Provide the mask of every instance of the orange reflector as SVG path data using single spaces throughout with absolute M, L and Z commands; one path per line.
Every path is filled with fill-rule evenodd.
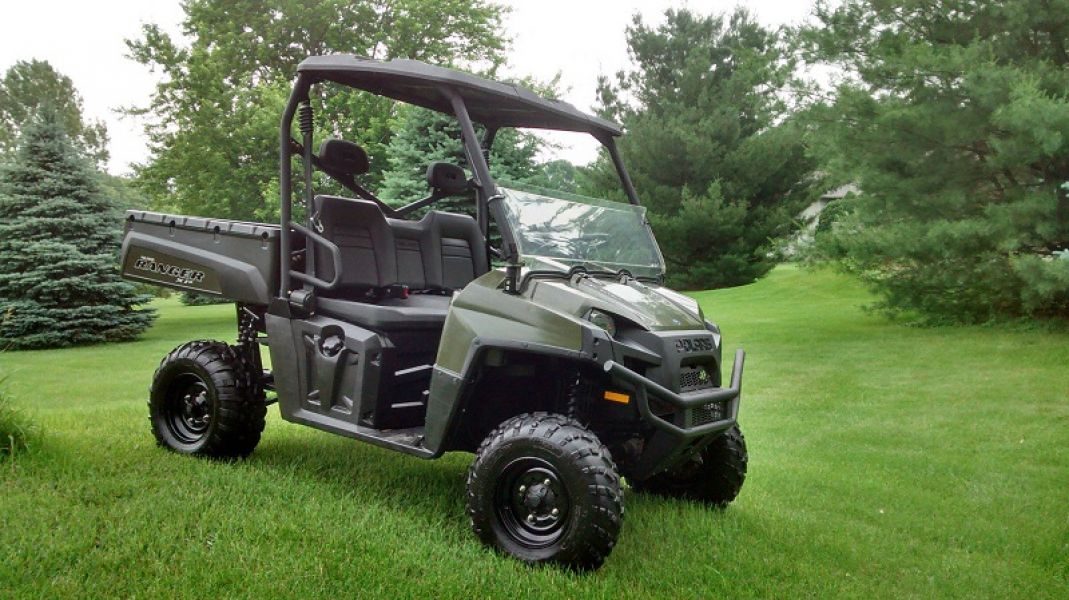
M 629 395 L 621 393 L 610 391 L 604 391 L 604 398 L 610 401 L 625 404 L 629 403 Z

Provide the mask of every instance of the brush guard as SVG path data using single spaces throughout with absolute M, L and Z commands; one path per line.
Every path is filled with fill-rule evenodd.
M 711 388 L 701 391 L 682 394 L 673 391 L 611 359 L 603 364 L 604 371 L 619 380 L 627 383 L 633 387 L 637 406 L 642 418 L 660 430 L 686 440 L 691 440 L 723 432 L 735 425 L 741 396 L 741 386 L 745 355 L 744 350 L 738 349 L 735 354 L 729 388 Z M 726 417 L 696 425 L 682 427 L 654 413 L 650 407 L 650 395 L 680 411 L 690 412 L 704 410 L 712 404 L 722 403 L 725 407 Z

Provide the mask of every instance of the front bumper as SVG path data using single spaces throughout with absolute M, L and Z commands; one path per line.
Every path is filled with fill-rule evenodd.
M 745 352 L 740 348 L 735 354 L 730 381 L 730 387 L 722 388 L 711 388 L 689 393 L 677 393 L 613 360 L 606 361 L 603 365 L 605 372 L 633 387 L 637 407 L 642 418 L 660 430 L 684 441 L 688 441 L 721 433 L 735 425 L 741 398 L 741 389 Z M 725 418 L 699 425 L 681 426 L 654 413 L 650 407 L 650 395 L 666 403 L 679 411 L 687 412 L 716 403 L 726 404 Z

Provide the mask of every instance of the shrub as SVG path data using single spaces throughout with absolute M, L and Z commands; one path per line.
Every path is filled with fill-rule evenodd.
M 180 298 L 181 303 L 187 306 L 204 306 L 209 305 L 224 304 L 232 302 L 232 300 L 216 296 L 194 292 L 182 292 Z
M 15 408 L 5 390 L 0 387 L 0 460 L 26 449 L 34 433 L 33 427 L 26 415 Z M 4 380 L 0 379 L 1 387 Z

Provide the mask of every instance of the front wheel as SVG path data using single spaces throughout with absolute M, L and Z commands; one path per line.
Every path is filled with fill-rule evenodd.
M 509 419 L 490 434 L 481 445 L 468 475 L 468 510 L 474 532 L 487 545 L 527 562 L 535 563 L 550 562 L 578 569 L 594 569 L 601 565 L 614 546 L 620 530 L 624 508 L 619 475 L 607 449 L 594 434 L 573 419 L 549 413 L 531 413 Z
M 645 480 L 630 482 L 635 491 L 648 492 L 664 496 L 695 500 L 719 507 L 725 507 L 737 497 L 745 480 L 747 470 L 748 454 L 744 437 L 737 425 L 726 431 L 693 456 L 670 469 Z

